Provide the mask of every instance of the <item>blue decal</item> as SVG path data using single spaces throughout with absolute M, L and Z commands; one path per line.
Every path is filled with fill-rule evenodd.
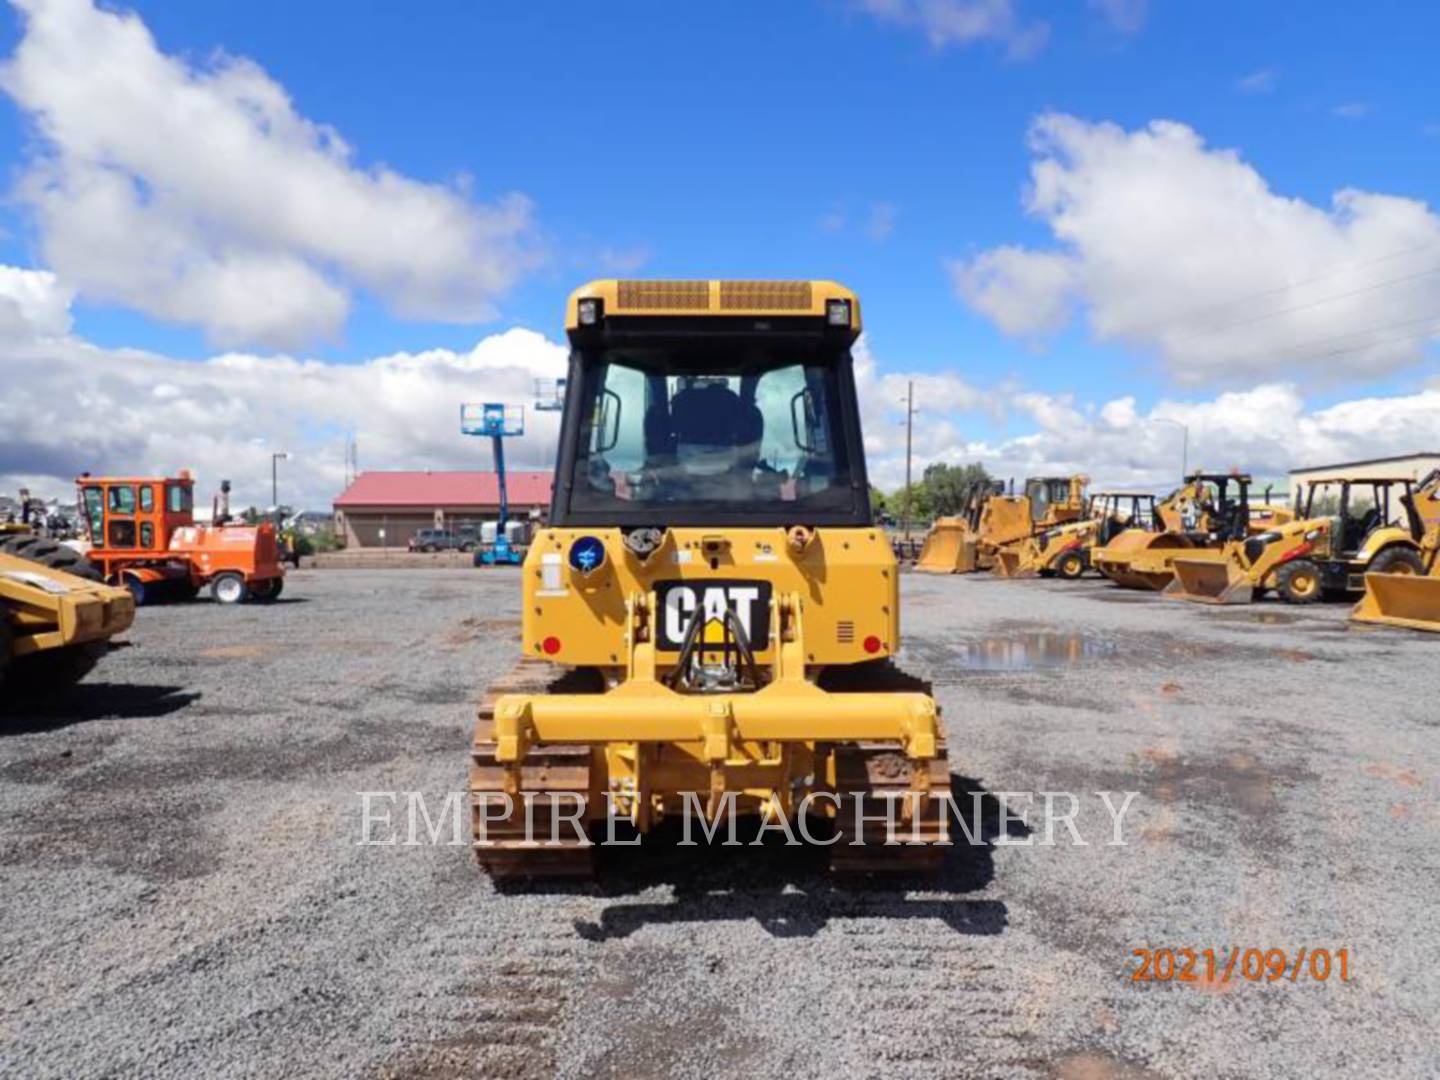
M 604 564 L 605 558 L 605 546 L 601 540 L 592 536 L 583 536 L 574 541 L 569 551 L 569 562 L 571 567 L 582 574 L 589 574 Z

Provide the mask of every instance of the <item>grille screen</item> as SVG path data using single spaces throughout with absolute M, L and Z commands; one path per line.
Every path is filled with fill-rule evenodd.
M 842 621 L 837 623 L 836 631 L 837 633 L 837 642 L 841 644 L 848 644 L 853 643 L 855 630 L 853 621 Z
M 654 310 L 710 310 L 709 281 L 622 281 L 618 283 L 617 307 L 621 309 Z
M 812 302 L 810 283 L 806 281 L 790 282 L 760 281 L 725 281 L 720 283 L 720 309 L 728 311 L 759 310 L 764 311 L 782 310 L 793 311 L 810 311 Z

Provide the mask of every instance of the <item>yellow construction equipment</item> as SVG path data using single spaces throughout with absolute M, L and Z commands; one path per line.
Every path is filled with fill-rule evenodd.
M 98 574 L 72 550 L 50 541 L 31 537 L 36 543 L 18 545 L 29 554 L 15 554 L 16 542 L 26 537 L 15 533 L 0 544 L 0 675 L 8 689 L 18 684 L 46 691 L 81 678 L 97 656 L 95 645 L 128 628 L 134 618 L 134 602 L 127 590 L 98 582 Z
M 1166 590 L 1167 596 L 1209 603 L 1248 603 L 1264 590 L 1274 589 L 1287 603 L 1310 603 L 1326 595 L 1363 591 L 1366 573 L 1424 573 L 1420 544 L 1425 527 L 1415 508 L 1413 479 L 1406 477 L 1353 479 L 1338 476 L 1310 482 L 1298 519 L 1278 524 L 1258 534 L 1228 541 L 1220 551 L 1190 553 L 1174 560 L 1175 580 Z
M 858 298 L 832 281 L 596 281 L 571 294 L 566 312 L 571 354 L 549 525 L 537 534 L 523 563 L 522 661 L 485 693 L 473 741 L 470 778 L 477 857 L 495 878 L 589 875 L 599 835 L 616 824 L 645 833 L 663 819 L 721 832 L 736 815 L 753 815 L 767 827 L 818 825 L 832 829 L 831 867 L 840 873 L 934 870 L 949 839 L 944 803 L 950 789 L 944 734 L 929 687 L 893 666 L 899 640 L 897 563 L 883 531 L 872 521 L 851 355 L 861 325 Z
M 936 518 L 928 532 L 915 566 L 917 570 L 933 573 L 971 573 L 983 568 L 981 564 L 981 548 L 990 549 L 981 532 L 982 519 L 988 528 L 991 523 L 984 516 L 990 498 L 1003 496 L 1003 482 L 995 481 L 968 492 L 962 515 Z
M 1435 470 L 1419 482 L 1411 498 L 1414 511 L 1425 525 L 1425 532 L 1420 544 L 1423 577 L 1406 564 L 1398 564 L 1388 573 L 1366 573 L 1365 578 L 1365 595 L 1351 613 L 1351 620 L 1440 633 L 1440 470 Z
M 1024 561 L 1020 549 L 1032 539 L 1062 525 L 1083 520 L 1087 512 L 1086 488 L 1090 479 L 1082 474 L 1068 477 L 1040 477 L 1026 479 L 1023 496 L 998 496 L 988 502 L 982 524 L 984 535 L 981 556 L 997 576 L 1007 576 Z
M 1133 531 L 1132 524 L 1150 521 L 1155 515 L 1155 497 L 1149 493 L 1125 492 L 1104 492 L 1090 495 L 1090 515 L 1083 520 L 1056 526 L 1002 549 L 997 553 L 1000 564 L 996 571 L 998 575 L 1009 578 L 1048 577 L 1054 576 L 1069 580 L 1079 579 L 1091 567 L 1093 552 L 1124 532 Z
M 1251 477 L 1239 473 L 1211 474 L 1196 472 L 1186 478 L 1186 483 L 1157 502 L 1150 526 L 1125 530 L 1094 553 L 1093 562 L 1099 571 L 1121 587 L 1161 591 L 1174 580 L 1173 560 L 1188 556 L 1197 549 L 1221 548 L 1228 540 L 1249 535 L 1252 510 L 1248 495 Z

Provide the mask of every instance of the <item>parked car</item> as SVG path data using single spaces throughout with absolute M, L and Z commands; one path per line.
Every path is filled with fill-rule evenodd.
M 410 538 L 407 544 L 407 550 L 414 552 L 433 552 L 460 549 L 460 542 L 454 534 L 446 529 L 421 529 Z

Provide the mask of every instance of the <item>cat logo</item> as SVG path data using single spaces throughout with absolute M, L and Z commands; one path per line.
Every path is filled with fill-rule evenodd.
M 703 612 L 701 643 L 719 645 L 725 640 L 723 614 L 727 607 L 734 611 L 752 649 L 757 652 L 768 649 L 769 636 L 771 585 L 768 581 L 713 580 L 704 582 L 671 581 L 657 583 L 657 601 L 659 608 L 658 649 L 677 652 L 682 646 L 687 628 L 696 611 Z

